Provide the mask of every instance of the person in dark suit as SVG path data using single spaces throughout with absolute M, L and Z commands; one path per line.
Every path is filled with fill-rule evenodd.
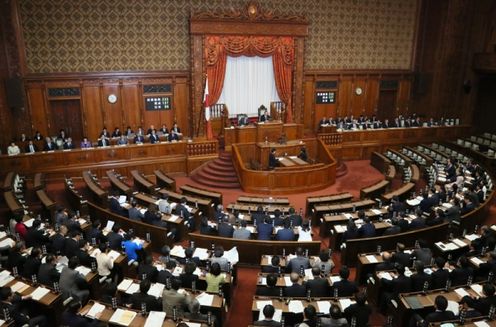
M 292 207 L 290 207 L 289 210 L 289 215 L 288 219 L 290 220 L 291 224 L 292 227 L 301 226 L 303 222 L 302 216 L 298 214 L 296 214 L 295 209 Z
M 86 234 L 86 240 L 92 244 L 96 245 L 102 242 L 106 242 L 107 238 L 103 235 L 101 223 L 99 219 L 94 219 L 91 227 Z
M 263 223 L 268 216 L 263 210 L 263 208 L 262 206 L 258 206 L 256 211 L 251 214 L 252 219 L 255 226 L 259 224 Z
M 70 137 L 68 137 L 66 141 L 63 144 L 63 149 L 67 150 L 72 149 L 76 148 L 75 147 L 74 143 L 72 142 L 72 138 Z
M 299 152 L 298 157 L 299 158 L 304 161 L 307 161 L 308 159 L 308 155 L 306 149 L 306 147 L 302 147 L 300 150 L 300 154 Z
M 426 316 L 425 320 L 430 323 L 437 322 L 446 321 L 455 319 L 455 315 L 452 311 L 448 311 L 446 310 L 448 306 L 448 300 L 443 295 L 439 295 L 437 296 L 436 296 L 434 305 L 436 310 Z
M 80 246 L 77 252 L 76 251 L 76 256 L 79 260 L 80 264 L 86 266 L 86 267 L 90 267 L 92 266 L 92 262 L 96 262 L 96 259 L 90 256 L 88 252 L 90 248 L 89 244 L 86 240 L 82 239 L 79 243 L 79 247 Z
M 482 290 L 484 296 L 478 299 L 473 298 L 466 296 L 463 298 L 466 302 L 468 306 L 478 311 L 484 315 L 488 315 L 490 310 L 491 306 L 496 306 L 496 300 L 495 289 L 494 285 L 489 283 L 485 283 Z
M 233 238 L 234 228 L 229 222 L 229 216 L 225 214 L 222 220 L 218 225 L 218 235 L 222 237 Z
M 41 250 L 39 247 L 36 247 L 32 248 L 31 253 L 26 260 L 24 264 L 23 270 L 21 276 L 29 280 L 31 280 L 33 276 L 37 276 L 41 263 Z
M 290 275 L 290 279 L 292 283 L 292 285 L 284 288 L 284 296 L 289 297 L 306 297 L 307 295 L 307 288 L 304 283 L 300 283 L 300 276 L 296 273 L 291 273 Z
M 160 142 L 159 137 L 156 133 L 155 129 L 153 129 L 150 134 L 149 137 L 150 143 L 153 144 L 158 143 Z
M 409 228 L 411 230 L 416 229 L 423 228 L 426 226 L 425 219 L 419 214 L 418 213 L 414 219 L 410 221 Z
M 31 295 L 21 296 L 12 292 L 12 289 L 8 286 L 0 288 L 0 308 L 3 313 L 8 312 L 9 317 L 13 320 L 13 326 L 36 326 L 43 327 L 47 325 L 46 317 L 42 316 L 36 316 L 32 317 L 25 309 L 30 307 L 25 305 L 24 301 L 31 298 Z
M 266 284 L 268 285 L 262 285 L 257 287 L 256 291 L 256 295 L 263 296 L 271 296 L 276 297 L 280 296 L 280 292 L 278 287 L 276 287 L 277 279 L 278 278 L 276 274 L 268 274 L 266 277 Z
M 123 215 L 126 216 L 125 212 L 118 200 L 119 194 L 115 191 L 111 193 L 111 194 L 109 197 L 109 205 L 110 211 L 119 215 Z
M 66 236 L 68 235 L 68 231 L 67 226 L 63 225 L 59 227 L 59 231 L 51 238 L 51 248 L 53 253 L 56 254 L 61 254 L 65 253 L 65 248 Z
M 55 143 L 50 137 L 46 137 L 45 139 L 44 148 L 43 146 L 43 151 L 53 151 L 57 149 L 57 147 Z
M 382 289 L 382 293 L 380 296 L 380 307 L 381 311 L 385 312 L 392 299 L 398 301 L 398 297 L 399 293 L 405 293 L 411 291 L 411 278 L 404 276 L 405 271 L 405 267 L 403 265 L 396 263 L 395 266 L 397 277 L 390 280 L 383 278 L 381 279 Z
M 34 144 L 32 140 L 29 140 L 28 143 L 25 148 L 25 152 L 28 153 L 34 153 L 38 151 L 38 147 Z
M 356 321 L 356 326 L 368 326 L 369 317 L 373 311 L 367 303 L 367 296 L 365 292 L 359 292 L 355 297 L 356 303 L 349 305 L 344 311 L 344 315 L 350 325 L 353 318 L 354 317 Z
M 411 254 L 412 259 L 417 260 L 421 260 L 424 265 L 425 266 L 430 265 L 432 260 L 432 252 L 428 245 L 428 243 L 424 240 L 419 238 L 418 243 L 418 248 L 414 249 L 412 253 Z
M 259 121 L 260 122 L 268 122 L 270 119 L 270 115 L 269 117 L 268 113 L 266 109 L 263 114 L 260 116 Z
M 313 279 L 308 280 L 306 283 L 306 288 L 307 292 L 310 291 L 310 296 L 315 297 L 326 297 L 330 296 L 330 291 L 329 284 L 327 279 L 321 277 L 321 271 L 319 267 L 313 267 L 312 270 Z
M 270 221 L 270 218 L 266 218 L 264 222 L 265 223 L 258 224 L 257 226 L 258 240 L 271 240 L 271 239 L 273 232 L 273 227 Z
M 394 263 L 398 263 L 404 266 L 405 267 L 410 267 L 411 265 L 411 261 L 410 254 L 404 252 L 405 250 L 405 245 L 402 243 L 397 243 L 396 250 L 396 251 L 393 255 L 392 260 Z
M 261 267 L 261 271 L 264 273 L 269 273 L 280 274 L 281 270 L 280 263 L 280 257 L 277 255 L 275 255 L 271 257 L 271 264 L 269 265 L 264 265 Z
M 340 281 L 333 283 L 332 287 L 332 291 L 331 294 L 335 294 L 337 289 L 337 296 L 340 297 L 348 297 L 353 295 L 359 291 L 358 287 L 357 287 L 356 283 L 348 280 L 350 273 L 349 268 L 346 266 L 342 266 L 339 271 Z
M 269 304 L 263 308 L 263 312 L 264 318 L 263 320 L 256 321 L 254 322 L 254 326 L 263 326 L 276 327 L 280 327 L 281 323 L 272 319 L 275 313 L 275 307 Z
M 468 260 L 466 256 L 462 255 L 458 260 L 458 265 L 453 267 L 449 275 L 449 279 L 451 280 L 451 285 L 454 286 L 466 285 L 469 277 L 473 278 L 474 272 L 473 268 L 470 265 Z
M 277 231 L 275 239 L 279 241 L 294 241 L 295 237 L 295 235 L 293 229 L 289 227 L 291 226 L 290 220 L 285 220 L 284 223 L 284 228 L 280 229 Z
M 147 294 L 151 286 L 151 283 L 149 279 L 145 279 L 140 282 L 140 291 L 132 295 L 130 299 L 132 309 L 138 310 L 142 310 L 142 304 L 145 304 L 147 312 L 152 311 L 161 311 L 162 307 L 161 302 L 153 296 Z
M 182 217 L 185 222 L 187 222 L 188 225 L 191 231 L 195 229 L 194 221 L 194 217 L 191 214 L 187 207 L 187 200 L 185 196 L 180 199 L 180 203 L 177 204 L 174 210 L 174 213 L 180 217 Z
M 114 224 L 112 228 L 112 231 L 107 234 L 107 239 L 109 244 L 109 248 L 113 250 L 120 251 L 122 250 L 122 246 L 123 238 L 122 234 L 124 233 L 119 224 Z
M 60 277 L 60 274 L 56 268 L 56 257 L 52 254 L 48 254 L 45 258 L 45 262 L 40 265 L 38 272 L 38 282 L 44 285 L 49 287 L 53 287 L 54 283 L 59 281 Z
M 48 235 L 46 235 L 44 230 L 40 228 L 41 226 L 41 220 L 36 218 L 33 222 L 32 227 L 28 228 L 25 239 L 26 245 L 28 247 L 41 247 L 44 245 L 48 245 L 50 242 Z
M 89 290 L 89 286 L 83 275 L 74 269 L 80 264 L 78 258 L 74 256 L 69 259 L 68 266 L 64 267 L 60 275 L 59 285 L 62 293 L 62 298 L 66 299 L 71 296 L 78 299 L 83 303 L 85 303 L 90 294 Z
M 137 144 L 143 144 L 145 142 L 145 138 L 143 134 L 141 133 L 143 132 L 138 131 L 134 138 L 134 143 Z
M 358 229 L 360 237 L 365 238 L 372 237 L 376 236 L 376 232 L 375 225 L 370 221 L 369 217 L 365 217 L 364 220 L 364 224 Z M 362 211 L 360 211 L 358 215 L 360 216 Z M 365 215 L 364 212 L 363 215 Z
M 184 268 L 184 272 L 178 277 L 181 281 L 181 287 L 191 289 L 192 287 L 193 281 L 197 286 L 198 284 L 199 277 L 196 275 L 194 273 L 196 269 L 197 265 L 193 262 L 187 262 Z
M 151 256 L 147 255 L 144 260 L 144 261 L 139 264 L 137 271 L 138 275 L 138 279 L 142 279 L 140 280 L 146 279 L 152 282 L 156 282 L 158 272 L 157 268 L 153 265 L 153 261 Z
M 162 227 L 167 227 L 167 223 L 164 221 L 162 221 L 162 216 L 158 209 L 157 205 L 153 203 L 149 203 L 148 209 L 145 213 L 143 217 L 143 222 L 152 225 Z
M 200 234 L 207 235 L 217 235 L 217 229 L 209 225 L 208 221 L 208 217 L 204 216 L 202 216 L 200 226 Z
M 277 149 L 273 148 L 270 150 L 268 164 L 269 169 L 272 169 L 278 166 L 279 164 L 279 162 L 276 157 L 276 150 Z
M 346 230 L 343 234 L 342 237 L 342 241 L 343 243 L 347 241 L 348 240 L 355 239 L 359 237 L 359 234 L 358 229 L 353 219 L 349 219 Z
M 386 229 L 383 233 L 383 235 L 393 235 L 401 233 L 401 228 L 402 227 L 398 226 L 398 219 L 394 218 L 392 219 L 391 220 L 391 226 Z
M 64 251 L 65 256 L 69 258 L 76 256 L 78 251 L 80 247 L 81 237 L 81 233 L 78 231 L 72 231 L 70 234 L 70 238 L 67 238 L 65 242 Z
M 248 125 L 249 121 L 247 116 L 243 114 L 244 115 L 240 115 L 238 121 L 238 126 L 244 126 Z
M 174 260 L 168 260 L 165 265 L 165 269 L 158 272 L 157 278 L 157 282 L 162 284 L 167 285 L 169 280 L 174 277 L 173 274 L 172 274 L 178 263 Z
M 174 123 L 173 126 L 170 131 L 168 138 L 169 142 L 175 141 L 179 141 L 180 137 L 182 134 L 180 129 L 177 125 L 177 123 Z
M 98 139 L 97 145 L 98 143 L 98 147 L 103 147 L 110 146 L 110 138 L 102 136 Z
M 437 269 L 431 274 L 432 285 L 432 289 L 440 289 L 445 287 L 446 283 L 449 278 L 449 272 L 445 267 L 446 262 L 444 258 L 438 256 L 435 260 L 435 264 Z
M 393 270 L 394 268 L 394 264 L 392 261 L 392 257 L 390 252 L 384 251 L 382 254 L 382 258 L 383 262 L 380 263 L 375 266 L 375 271 L 386 271 Z
M 296 257 L 291 259 L 287 265 L 286 267 L 286 271 L 290 273 L 294 272 L 300 274 L 301 272 L 301 268 L 306 269 L 310 267 L 310 263 L 308 258 L 304 256 L 304 252 L 302 248 L 298 247 L 296 250 Z
M 425 272 L 424 269 L 424 264 L 421 260 L 416 260 L 414 264 L 415 269 L 416 273 L 412 274 L 411 278 L 412 290 L 414 292 L 423 291 L 425 287 L 426 285 L 428 290 L 431 283 L 431 279 L 430 275 Z
M 68 305 L 66 310 L 62 313 L 61 322 L 62 320 L 62 325 L 66 326 L 77 327 L 99 327 L 100 323 L 98 319 L 101 315 L 101 313 L 97 314 L 95 320 L 92 320 L 81 315 L 79 315 L 79 311 L 82 306 L 79 300 L 72 300 Z
M 185 249 L 184 254 L 185 252 L 185 257 L 183 258 L 178 258 L 179 262 L 182 264 L 186 264 L 191 262 L 195 264 L 197 267 L 201 265 L 201 261 L 198 256 L 193 256 L 195 251 L 195 249 L 191 247 L 189 247 Z

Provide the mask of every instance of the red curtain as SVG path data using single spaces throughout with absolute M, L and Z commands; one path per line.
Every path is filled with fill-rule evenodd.
M 294 39 L 290 37 L 267 37 L 245 36 L 206 36 L 205 59 L 206 62 L 209 93 L 208 106 L 217 103 L 222 91 L 225 75 L 225 71 L 227 59 L 227 55 L 234 56 L 256 56 L 265 57 L 272 56 L 273 62 L 275 82 L 278 94 L 280 98 L 286 105 L 286 123 L 292 122 L 292 105 L 291 101 L 292 87 L 292 69 L 294 61 Z

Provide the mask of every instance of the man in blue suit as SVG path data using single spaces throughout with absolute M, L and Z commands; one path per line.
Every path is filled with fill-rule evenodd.
M 375 226 L 370 220 L 368 217 L 365 217 L 364 220 L 364 224 L 359 228 L 359 232 L 360 236 L 365 238 L 369 237 L 373 237 L 376 235 L 376 231 Z
M 257 228 L 258 234 L 258 240 L 270 240 L 273 232 L 273 227 L 271 223 L 270 218 L 267 217 L 264 221 L 264 223 L 258 224 Z
M 287 218 L 284 222 L 284 228 L 277 231 L 276 236 L 276 240 L 281 241 L 294 241 L 295 236 L 294 232 L 290 227 L 290 220 L 288 219 Z

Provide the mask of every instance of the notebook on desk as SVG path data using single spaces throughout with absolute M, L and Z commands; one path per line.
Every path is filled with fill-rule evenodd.
M 418 296 L 414 295 L 415 296 L 411 296 L 405 297 L 406 302 L 407 302 L 411 309 L 414 309 L 412 310 L 423 308 L 423 306 L 420 302 Z

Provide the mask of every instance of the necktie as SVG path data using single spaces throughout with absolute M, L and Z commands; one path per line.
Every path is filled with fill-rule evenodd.
M 34 150 L 33 145 L 30 145 L 30 152 L 34 152 Z

